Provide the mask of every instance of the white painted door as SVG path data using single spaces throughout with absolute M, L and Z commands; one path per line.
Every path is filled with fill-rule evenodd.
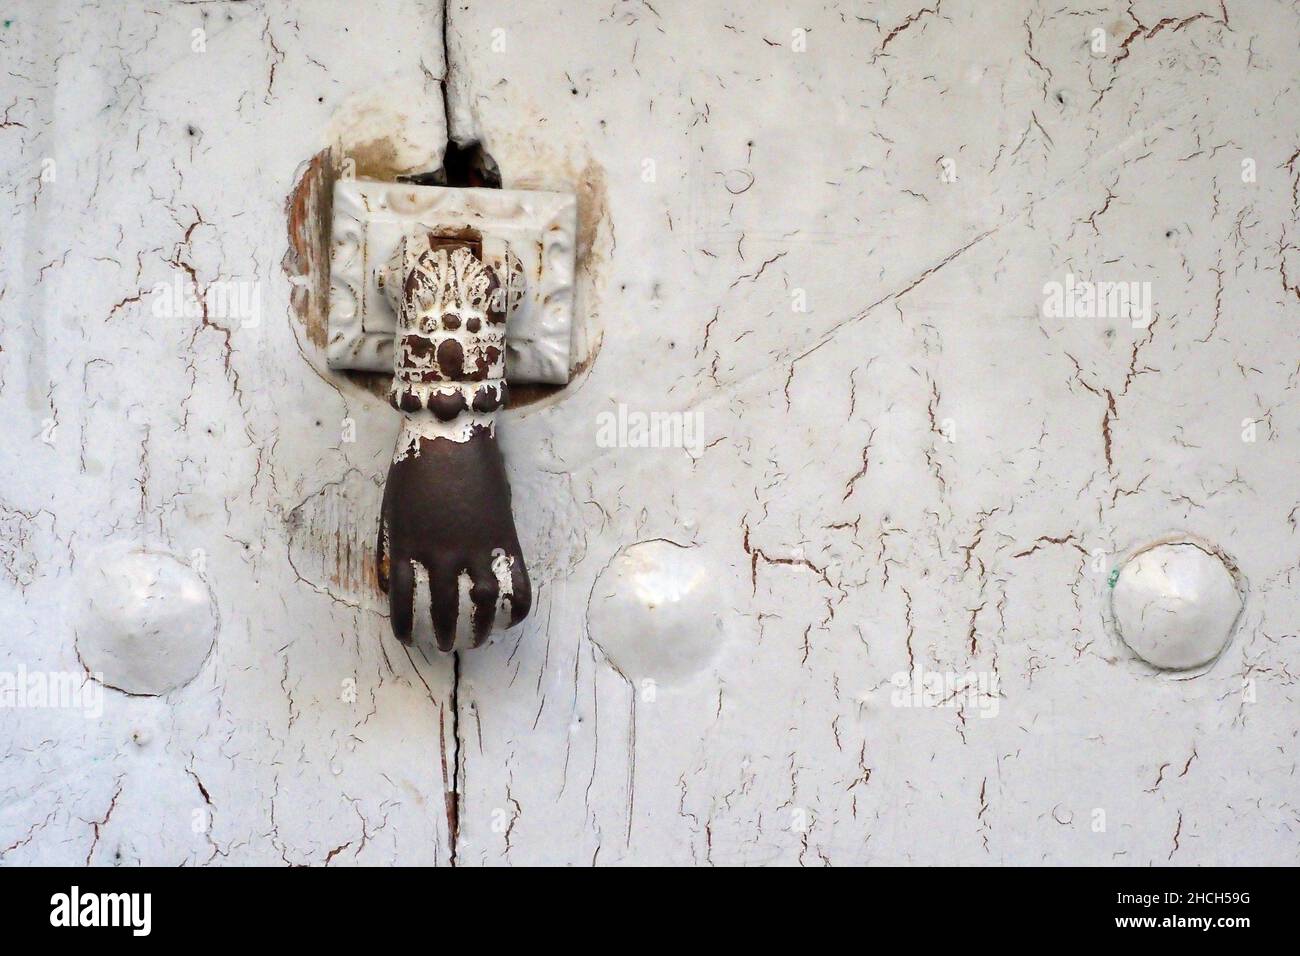
M 0 270 L 0 608 L 0 863 L 195 864 L 1294 863 L 1296 516 L 1300 146 L 1282 118 L 1297 113 L 1296 11 L 1279 2 L 1068 4 L 459 3 L 20 3 L 0 29 L 0 154 L 8 203 Z M 375 521 L 398 420 L 372 383 L 325 370 L 328 185 L 343 163 L 377 178 L 438 170 L 449 133 L 491 155 L 505 187 L 575 191 L 581 220 L 573 383 L 510 410 L 499 424 L 536 599 L 526 624 L 456 658 L 396 643 L 374 580 Z

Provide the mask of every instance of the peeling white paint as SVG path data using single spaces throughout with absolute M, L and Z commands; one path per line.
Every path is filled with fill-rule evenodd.
M 498 592 L 494 622 L 494 629 L 500 630 L 508 627 L 511 618 L 514 589 L 512 573 L 516 560 L 502 549 L 494 549 L 492 556 L 492 570 L 497 582 Z
M 460 443 L 468 441 L 476 431 L 485 431 L 489 434 L 495 434 L 496 413 L 463 412 L 451 421 L 441 421 L 431 414 L 423 412 L 403 415 L 399 435 L 392 459 L 398 461 L 411 457 L 419 457 L 420 441 L 441 438 Z

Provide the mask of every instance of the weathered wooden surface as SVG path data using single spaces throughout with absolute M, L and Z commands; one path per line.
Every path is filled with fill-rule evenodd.
M 0 668 L 77 672 L 78 582 L 112 539 L 202 558 L 221 631 L 196 679 L 159 697 L 106 693 L 99 720 L 64 709 L 0 709 L 0 862 L 305 863 L 1168 863 L 1295 862 L 1297 344 L 1300 304 L 1296 148 L 1298 14 L 1285 3 L 805 3 L 794 8 L 666 2 L 450 4 L 445 40 L 439 3 L 394 2 L 361 18 L 341 3 L 27 4 L 0 36 L 6 67 L 0 147 L 10 208 L 0 296 L 0 593 L 7 626 Z M 451 133 L 484 143 L 508 187 L 576 190 L 580 222 L 575 384 L 499 421 L 536 605 L 524 627 L 459 660 L 402 651 L 373 585 L 374 524 L 398 419 L 371 388 L 324 372 L 317 200 L 341 151 L 366 175 L 438 167 L 446 59 Z M 1190 680 L 1136 663 L 1107 628 L 1108 576 L 1129 549 L 1177 531 L 1198 535 L 1231 557 L 1248 587 L 1244 617 L 1222 658 Z M 1045 315 L 1045 285 L 1068 277 L 1151 283 L 1151 322 Z M 260 323 L 153 313 L 156 282 L 250 280 L 260 292 Z M 699 437 L 669 448 L 609 447 L 601 426 L 622 405 L 632 412 L 682 412 Z M 893 677 L 975 676 L 997 697 L 900 707 Z M 637 567 L 658 584 L 631 594 Z

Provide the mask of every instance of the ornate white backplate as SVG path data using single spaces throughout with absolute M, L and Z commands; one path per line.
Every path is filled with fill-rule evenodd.
M 483 257 L 510 285 L 506 343 L 506 376 L 510 382 L 564 384 L 569 380 L 570 332 L 572 323 L 576 205 L 574 195 L 548 192 L 425 186 L 358 179 L 340 179 L 334 184 L 327 363 L 334 368 L 392 373 L 396 314 L 378 279 L 403 235 L 418 230 L 454 238 L 472 233 L 481 236 Z

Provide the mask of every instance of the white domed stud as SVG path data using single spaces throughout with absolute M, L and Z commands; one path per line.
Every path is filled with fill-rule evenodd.
M 709 670 L 725 641 L 724 622 L 728 613 L 727 603 L 719 592 L 717 567 L 697 549 L 661 539 L 631 544 L 620 550 L 596 579 L 590 596 L 587 618 L 589 635 L 613 668 L 638 687 L 646 684 L 680 685 Z
M 1157 542 L 1135 552 L 1122 565 L 1114 581 L 1111 597 L 1112 620 L 1119 637 L 1135 654 L 1154 667 L 1169 670 L 1186 670 L 1207 665 L 1220 655 L 1229 642 L 1245 602 L 1236 572 L 1213 547 L 1188 538 Z
M 209 586 L 191 566 L 170 553 L 132 546 L 111 546 L 94 559 L 80 564 L 75 581 L 74 623 L 77 654 L 90 675 L 108 687 L 136 696 L 160 695 L 189 683 L 200 671 L 216 640 L 219 618 Z

